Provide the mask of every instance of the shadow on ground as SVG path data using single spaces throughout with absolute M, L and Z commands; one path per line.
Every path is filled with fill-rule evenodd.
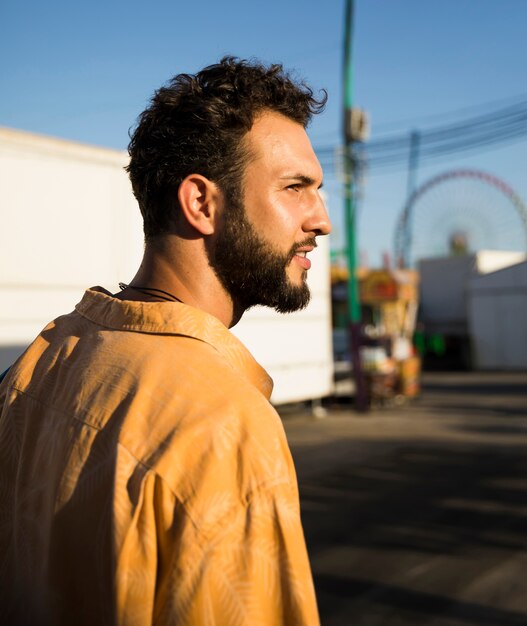
M 465 412 L 463 419 L 447 427 L 486 435 L 481 442 L 425 439 L 394 442 L 380 436 L 374 439 L 336 441 L 293 451 L 293 456 L 303 454 L 303 463 L 298 463 L 303 522 L 311 560 L 323 626 L 402 626 L 415 624 L 440 626 L 477 625 L 514 626 L 527 625 L 527 596 L 524 582 L 527 576 L 527 457 L 525 445 L 494 442 L 489 433 L 526 433 L 526 424 L 505 411 L 487 422 L 481 411 Z M 328 458 L 328 444 L 340 453 L 339 462 L 314 476 L 312 471 L 303 476 L 307 454 L 310 459 Z M 440 415 L 444 406 L 463 410 L 463 402 L 447 397 L 452 389 L 447 389 L 439 410 Z M 496 388 L 483 390 L 479 386 L 479 397 L 487 395 L 502 409 Z M 502 393 L 525 394 L 525 386 L 509 385 L 510 389 L 499 388 Z M 429 385 L 435 395 L 441 385 Z M 469 384 L 467 394 L 476 393 Z
M 415 616 L 417 623 L 426 623 L 425 617 L 447 615 L 468 624 L 485 624 L 508 625 L 527 624 L 527 615 L 457 600 L 458 592 L 473 583 L 473 579 L 459 580 L 459 572 L 452 572 L 452 589 L 448 584 L 449 572 L 440 572 L 445 595 L 406 588 L 396 585 L 399 569 L 405 574 L 404 562 L 415 568 L 416 553 L 424 565 L 435 556 L 452 555 L 451 563 L 478 554 L 482 556 L 482 567 L 497 567 L 504 552 L 521 553 L 527 549 L 527 460 L 524 447 L 475 450 L 465 446 L 435 447 L 417 443 L 396 449 L 390 456 L 372 454 L 373 460 L 354 467 L 345 466 L 315 480 L 300 481 L 304 529 L 313 564 L 314 576 L 323 624 L 356 624 L 350 617 L 360 612 L 363 620 L 370 610 L 377 614 L 379 605 L 399 611 L 404 610 Z M 379 576 L 376 583 L 375 569 L 369 568 L 370 583 L 359 579 L 364 565 L 353 558 L 353 548 L 374 551 L 378 559 Z M 350 621 L 330 621 L 334 608 L 341 616 L 343 599 L 348 606 Z M 327 553 L 339 560 L 338 552 L 342 553 L 342 561 L 328 568 Z M 372 595 L 372 607 L 363 606 L 368 595 Z M 395 624 L 393 620 L 370 623 Z M 422 585 L 426 572 L 417 581 Z M 466 576 L 472 576 L 470 566 Z

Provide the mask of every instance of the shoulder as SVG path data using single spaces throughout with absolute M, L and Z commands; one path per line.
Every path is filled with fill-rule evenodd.
M 152 426 L 156 429 L 164 422 L 170 431 L 169 437 L 158 438 L 169 443 L 166 453 L 156 459 L 155 469 L 184 501 L 199 504 L 196 493 L 205 500 L 212 498 L 226 505 L 231 499 L 244 506 L 257 491 L 279 485 L 296 488 L 296 478 L 282 423 L 275 409 L 258 389 L 209 345 L 196 342 L 180 370 L 170 375 L 171 391 L 163 394 L 166 401 L 162 410 L 164 418 Z
M 193 493 L 196 485 L 218 491 L 237 492 L 237 498 L 243 501 L 250 499 L 251 493 L 265 485 L 288 483 L 292 480 L 292 462 L 281 420 L 269 401 L 251 384 L 235 373 L 227 366 L 222 375 L 217 377 L 211 372 L 205 375 L 179 379 L 183 384 L 174 386 L 174 400 L 163 411 L 173 428 L 170 440 L 170 453 L 156 463 L 156 470 L 162 472 L 165 479 L 187 495 Z

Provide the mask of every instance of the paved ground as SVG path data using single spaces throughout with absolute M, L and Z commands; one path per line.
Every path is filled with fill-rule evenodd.
M 408 405 L 360 415 L 347 408 L 334 408 L 324 420 L 303 414 L 284 414 L 284 422 L 297 467 L 305 531 L 313 569 L 323 626 L 408 626 L 413 624 L 440 626 L 527 626 L 527 373 L 437 373 L 425 375 L 422 398 Z

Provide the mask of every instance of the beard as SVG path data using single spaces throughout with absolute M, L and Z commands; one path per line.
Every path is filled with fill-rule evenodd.
M 287 270 L 298 249 L 307 245 L 316 246 L 314 236 L 294 245 L 286 255 L 272 250 L 270 242 L 261 237 L 248 219 L 243 204 L 231 200 L 228 214 L 216 239 L 213 249 L 209 251 L 209 263 L 215 272 L 222 285 L 232 298 L 236 310 L 242 312 L 256 305 L 262 305 L 272 308 L 281 313 L 289 313 L 305 308 L 310 300 L 310 291 L 306 281 L 308 271 L 303 271 L 302 282 L 298 285 L 292 284 L 287 275 Z

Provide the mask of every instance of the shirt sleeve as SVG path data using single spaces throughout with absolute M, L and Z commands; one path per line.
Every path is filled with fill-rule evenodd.
M 178 545 L 172 545 L 170 559 L 165 564 L 158 587 L 154 623 L 159 626 L 176 623 L 183 626 L 271 626 L 280 625 L 317 626 L 319 620 L 311 574 L 300 518 L 296 491 L 285 483 L 272 488 L 259 489 L 247 502 L 229 508 L 205 534 L 188 519 L 178 531 Z

